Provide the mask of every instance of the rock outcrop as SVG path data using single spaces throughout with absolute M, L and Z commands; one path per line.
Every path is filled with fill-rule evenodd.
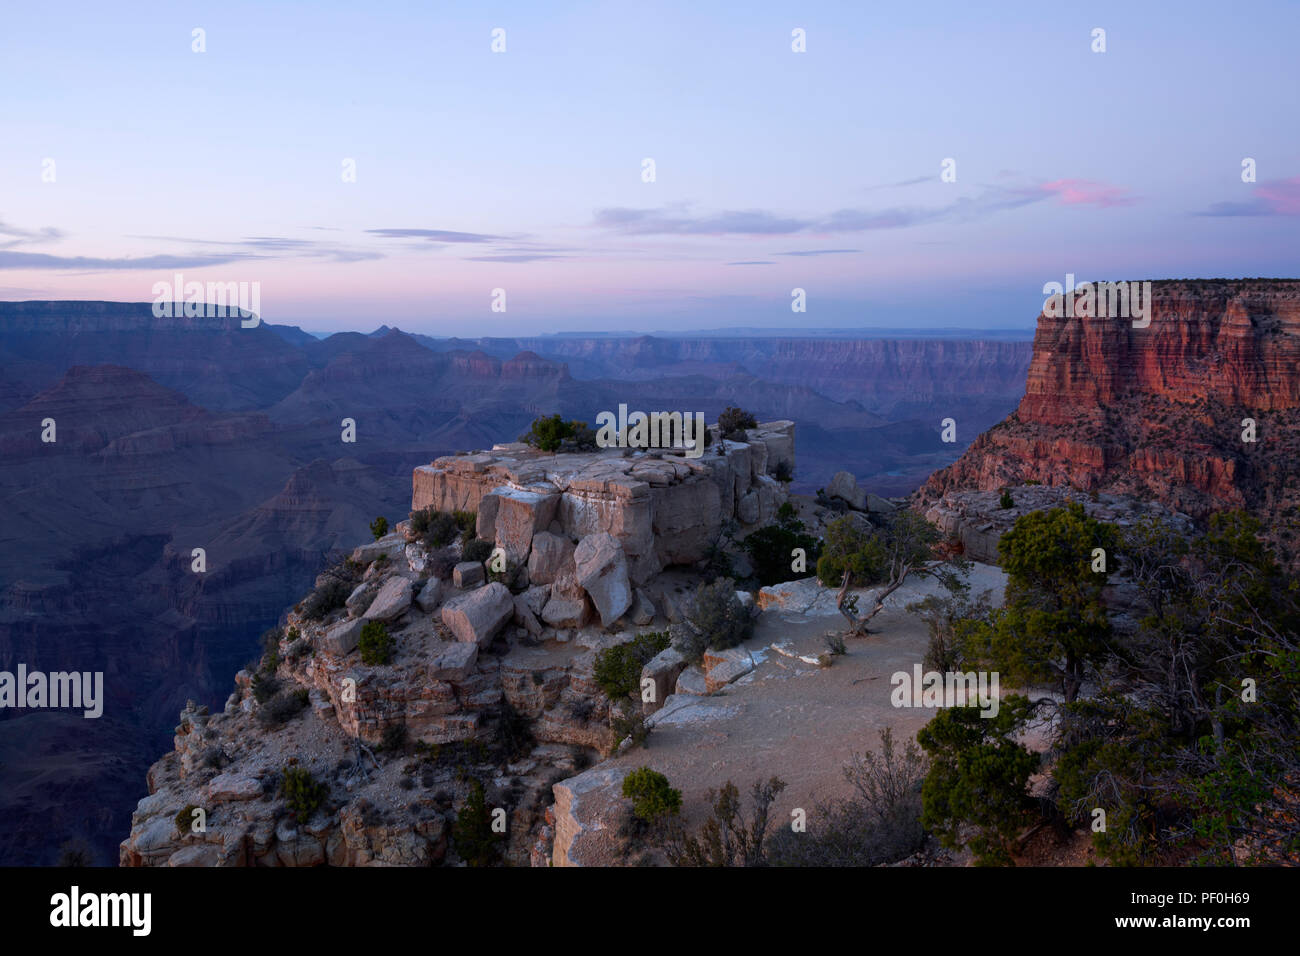
M 585 453 L 546 454 L 521 443 L 497 444 L 490 453 L 444 457 L 414 470 L 412 508 L 478 512 L 477 534 L 503 549 L 511 563 L 528 565 L 530 580 L 541 581 L 558 573 L 565 556 L 557 553 L 556 536 L 574 541 L 603 532 L 618 540 L 626 557 L 630 583 L 640 586 L 667 566 L 701 561 L 716 540 L 722 521 L 735 518 L 744 525 L 768 524 L 787 494 L 773 476 L 794 465 L 794 423 L 776 420 L 749 430 L 747 442 L 715 440 L 698 459 L 658 452 L 631 452 L 615 448 Z
M 980 436 L 955 464 L 934 474 L 915 498 L 924 508 L 952 492 L 1040 484 L 1153 499 L 1198 519 L 1218 510 L 1245 507 L 1262 518 L 1277 542 L 1287 547 L 1289 516 L 1300 502 L 1300 487 L 1292 476 L 1300 445 L 1294 412 L 1300 407 L 1300 280 L 1180 280 L 1153 282 L 1150 324 L 1137 328 L 1131 319 L 1040 316 L 1024 396 L 1016 413 Z

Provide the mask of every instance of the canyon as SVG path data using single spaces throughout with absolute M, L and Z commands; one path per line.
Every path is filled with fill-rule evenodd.
M 979 339 L 857 340 L 543 336 L 527 339 L 438 340 L 389 328 L 317 338 L 293 327 L 203 317 L 158 319 L 147 302 L 0 302 L 0 494 L 6 514 L 0 540 L 0 668 L 104 671 L 108 704 L 92 735 L 65 714 L 7 711 L 0 715 L 0 859 L 12 864 L 53 863 L 65 841 L 86 840 L 99 863 L 114 863 L 140 780 L 187 700 L 215 708 L 229 692 L 231 677 L 256 654 L 258 634 L 277 623 L 325 565 L 350 552 L 376 514 L 403 518 L 411 505 L 411 471 L 443 454 L 485 448 L 520 434 L 541 413 L 585 418 L 617 406 L 691 409 L 714 419 L 728 405 L 741 405 L 765 419 L 796 421 L 801 443 L 793 490 L 811 491 L 845 468 L 882 495 L 906 493 L 962 450 L 938 440 L 938 420 L 954 408 L 980 408 L 963 437 L 1001 418 L 1020 396 L 1030 343 Z M 191 551 L 204 547 L 208 568 L 202 576 L 190 572 Z M 339 440 L 343 416 L 358 422 L 356 443 Z M 57 442 L 39 440 L 46 417 L 57 422 Z

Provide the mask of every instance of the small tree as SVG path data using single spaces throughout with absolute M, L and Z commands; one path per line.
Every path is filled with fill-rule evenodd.
M 1066 507 L 1023 514 L 998 543 L 1001 564 L 1008 576 L 1006 605 L 992 615 L 990 624 L 972 628 L 972 639 L 998 669 L 1023 682 L 1047 680 L 1058 684 L 1067 703 L 1076 700 L 1089 667 L 1106 652 L 1112 630 L 1101 597 L 1112 564 L 1096 565 L 1095 549 L 1102 548 L 1103 558 L 1113 553 L 1117 539 L 1115 527 L 1088 517 L 1079 503 L 1071 502 Z
M 1015 503 L 1009 489 L 1004 488 L 1001 493 L 999 503 L 1000 509 L 1005 510 L 1013 508 Z
M 686 621 L 675 630 L 677 647 L 690 662 L 698 662 L 707 648 L 724 649 L 736 646 L 748 638 L 754 624 L 747 609 L 736 596 L 734 580 L 722 578 L 710 584 L 702 584 L 697 591 L 695 599 Z
M 472 779 L 471 792 L 459 811 L 452 829 L 452 842 L 457 853 L 470 867 L 483 867 L 492 865 L 498 858 L 503 835 L 492 830 L 492 816 L 486 802 L 484 787 L 478 779 Z
M 386 535 L 388 531 L 388 522 L 385 516 L 378 516 L 370 525 L 370 529 L 375 540 L 378 540 Z
M 746 430 L 757 426 L 757 421 L 754 415 L 738 407 L 729 406 L 719 415 L 718 425 L 723 439 L 741 442 L 747 441 L 748 436 Z
M 285 766 L 282 771 L 280 790 L 298 823 L 306 823 L 328 796 L 329 788 L 325 784 L 318 782 L 306 768 L 298 766 Z
M 528 432 L 520 436 L 519 440 L 545 451 L 552 452 L 558 451 L 564 446 L 571 447 L 575 450 L 587 450 L 596 447 L 596 433 L 587 423 L 577 420 L 564 421 L 558 413 L 549 416 L 542 416 L 533 421 Z
M 922 788 L 922 824 L 936 835 L 944 846 L 956 849 L 969 844 L 980 865 L 1005 865 L 1011 863 L 1012 842 L 1023 826 L 1030 803 L 1026 784 L 1038 763 L 1038 757 L 1014 739 L 1033 709 L 1025 697 L 1010 695 L 1002 700 L 996 716 L 984 717 L 979 707 L 945 707 L 920 731 L 916 739 L 929 756 L 932 765 Z M 967 839 L 965 827 L 974 828 L 974 835 Z
M 607 648 L 598 652 L 593 670 L 593 678 L 597 684 L 612 701 L 635 695 L 639 692 L 641 671 L 646 663 L 669 646 L 670 640 L 667 632 L 647 632 L 636 637 L 633 641 Z
M 847 516 L 832 522 L 828 527 L 825 551 L 818 563 L 818 574 L 824 585 L 837 572 L 841 575 L 837 607 L 850 624 L 851 633 L 856 636 L 868 634 L 867 623 L 883 609 L 885 599 L 912 575 L 929 575 L 944 562 L 932 559 L 938 533 L 923 517 L 909 510 L 900 510 L 890 514 L 881 526 L 863 527 L 858 518 Z M 857 611 L 856 596 L 848 596 L 850 587 L 879 583 L 884 585 L 875 595 L 873 607 L 864 614 Z
M 805 526 L 797 517 L 793 506 L 787 501 L 777 510 L 777 522 L 754 531 L 741 542 L 741 547 L 750 555 L 758 580 L 763 587 L 802 577 L 808 573 L 793 570 L 795 549 L 802 549 L 806 561 L 811 561 L 814 567 L 821 554 L 821 541 L 805 532 Z
M 645 765 L 630 772 L 624 779 L 622 786 L 622 795 L 633 800 L 632 810 L 634 817 L 648 824 L 652 824 L 667 816 L 678 816 L 682 804 L 680 791 L 671 787 L 667 777 Z
M 369 621 L 363 626 L 358 645 L 362 662 L 367 665 L 378 666 L 385 665 L 391 662 L 393 648 L 393 642 L 385 624 L 380 621 Z

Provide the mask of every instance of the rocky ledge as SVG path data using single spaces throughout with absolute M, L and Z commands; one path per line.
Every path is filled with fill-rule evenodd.
M 552 539 L 535 542 L 540 532 L 576 540 L 602 532 L 615 538 L 626 557 L 630 583 L 642 585 L 666 567 L 701 561 L 715 541 L 724 522 L 734 520 L 743 527 L 769 524 L 787 494 L 776 476 L 781 468 L 794 466 L 794 422 L 773 420 L 748 430 L 746 442 L 720 439 L 715 425 L 711 442 L 700 457 L 613 448 L 593 452 L 549 454 L 521 443 L 497 444 L 491 452 L 444 457 L 414 470 L 412 508 L 477 512 L 477 535 L 501 547 L 511 562 L 531 566 L 530 556 L 539 546 L 547 553 L 556 546 Z

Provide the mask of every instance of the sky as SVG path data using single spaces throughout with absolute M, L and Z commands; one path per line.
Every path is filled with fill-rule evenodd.
M 322 332 L 389 325 L 427 334 L 468 336 L 744 327 L 1032 328 L 1049 281 L 1300 275 L 1299 3 L 1139 3 L 705 3 L 183 2 L 47 2 L 6 7 L 0 55 L 0 299 L 153 300 L 158 281 L 258 282 L 263 318 Z M 793 290 L 803 289 L 806 312 L 792 312 Z

